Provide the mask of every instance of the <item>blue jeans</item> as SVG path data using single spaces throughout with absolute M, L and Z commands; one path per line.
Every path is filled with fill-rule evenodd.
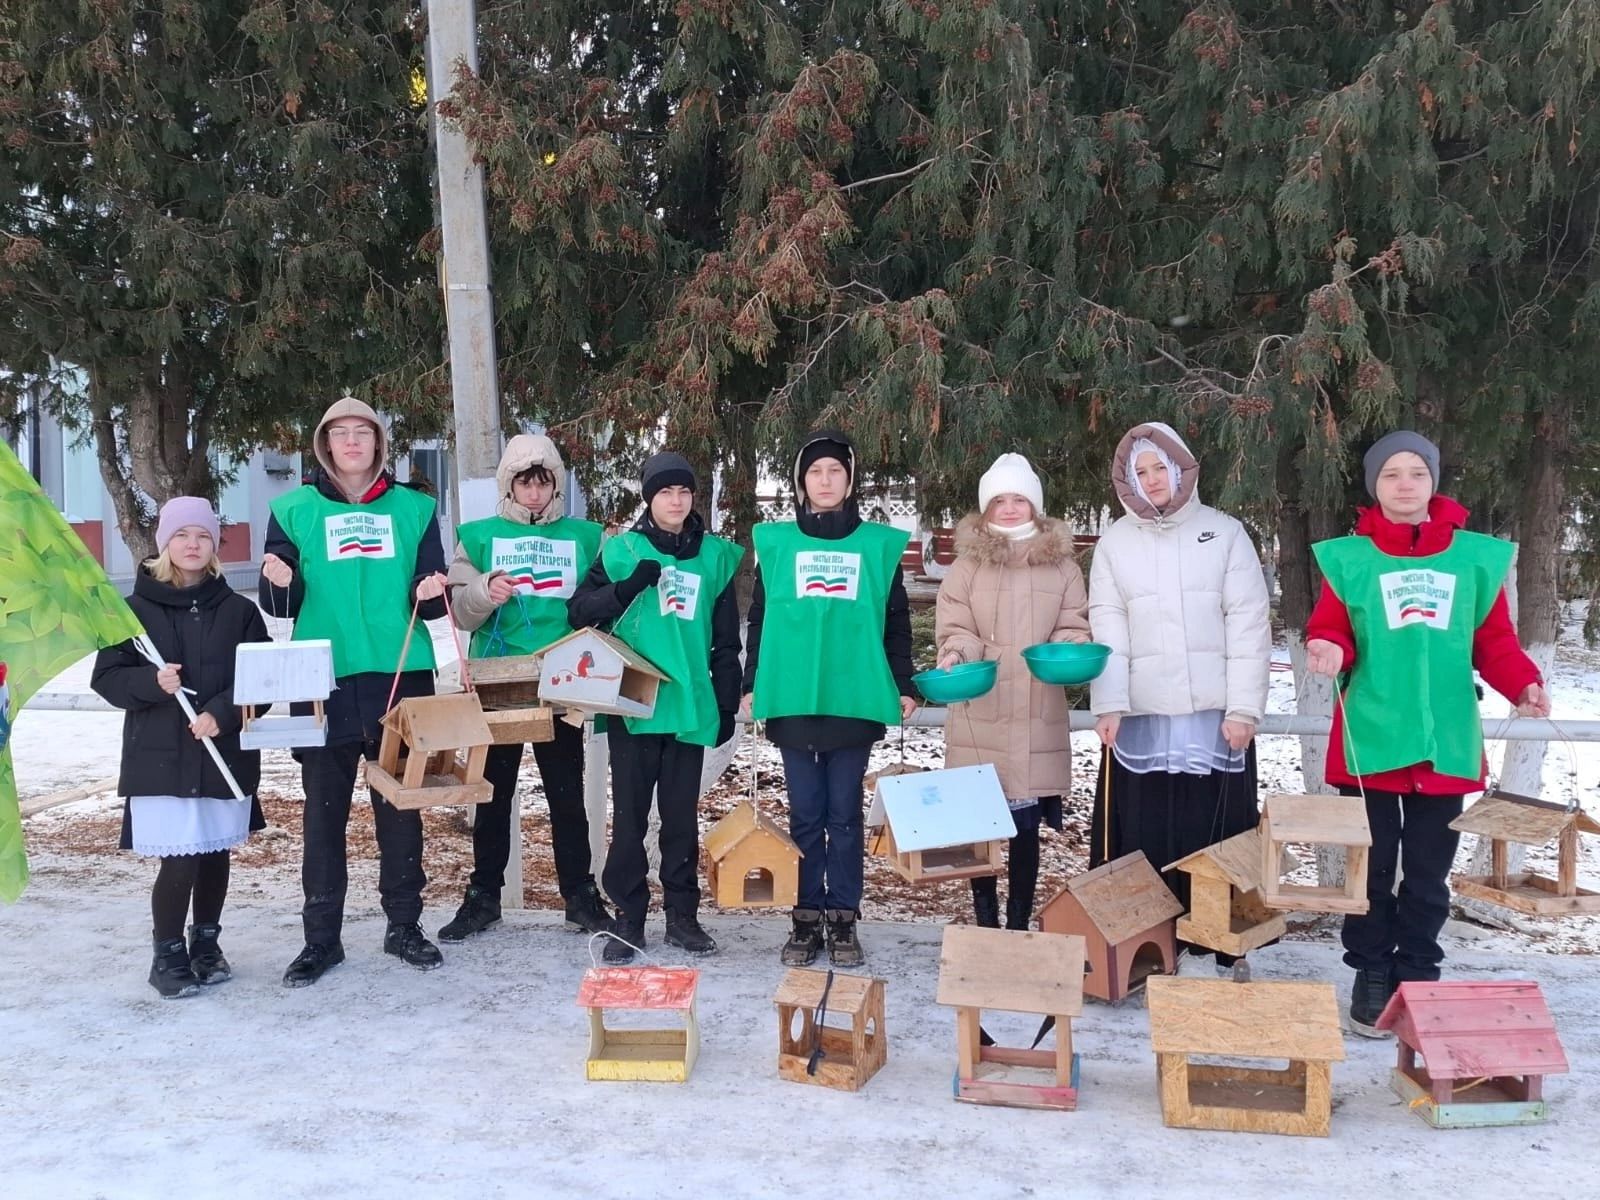
M 790 812 L 790 836 L 802 852 L 797 908 L 858 912 L 862 896 L 865 848 L 864 839 L 863 784 L 871 749 L 870 745 L 817 752 L 782 748 Z

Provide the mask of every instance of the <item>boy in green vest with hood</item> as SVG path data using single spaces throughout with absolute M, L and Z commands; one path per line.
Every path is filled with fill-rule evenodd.
M 739 692 L 739 617 L 733 580 L 744 551 L 737 545 L 709 534 L 693 505 L 697 482 L 687 460 L 675 453 L 662 451 L 644 463 L 641 492 L 646 508 L 631 530 L 609 540 L 567 606 L 572 628 L 610 626 L 614 634 L 665 673 L 651 717 L 608 719 L 613 801 L 612 838 L 601 882 L 617 909 L 616 932 L 623 941 L 607 940 L 604 960 L 624 964 L 644 945 L 644 926 L 649 903 L 645 838 L 653 792 L 659 797 L 661 880 L 666 921 L 665 943 L 702 955 L 716 952 L 716 943 L 698 924 L 698 803 L 704 750 L 732 737 Z
M 319 466 L 304 485 L 273 500 L 261 572 L 260 605 L 269 615 L 295 618 L 293 640 L 329 639 L 333 646 L 335 689 L 324 705 L 328 728 L 326 745 L 297 751 L 305 792 L 303 868 L 305 947 L 284 973 L 285 987 L 308 986 L 345 958 L 340 938 L 347 885 L 346 831 L 359 761 L 377 761 L 382 719 L 392 701 L 434 693 L 432 641 L 423 627 L 406 642 L 414 607 L 419 621 L 444 616 L 445 565 L 434 499 L 399 483 L 386 468 L 389 447 L 383 424 L 369 405 L 347 396 L 329 407 L 314 432 L 313 447 Z M 371 793 L 380 859 L 380 896 L 388 922 L 383 950 L 424 971 L 442 965 L 440 951 L 422 934 L 423 843 L 420 813 L 400 810 Z M 310 712 L 310 705 L 296 705 L 295 713 Z
M 807 965 L 817 957 L 825 936 L 833 965 L 857 967 L 865 961 L 856 928 L 864 885 L 863 782 L 872 746 L 884 737 L 887 725 L 907 720 L 914 710 L 909 602 L 899 567 L 909 535 L 887 525 L 862 521 L 855 492 L 856 462 L 853 447 L 842 432 L 822 429 L 806 439 L 797 453 L 793 475 L 797 520 L 757 524 L 753 532 L 759 570 L 747 622 L 745 712 L 766 722 L 767 737 L 781 749 L 790 807 L 790 835 L 802 851 L 798 901 L 792 913 L 793 931 L 780 956 L 785 965 Z M 762 639 L 765 625 L 774 625 L 775 635 Z
M 449 571 L 457 626 L 473 633 L 469 656 L 483 658 L 533 654 L 571 632 L 566 605 L 598 556 L 603 532 L 601 525 L 565 515 L 566 470 L 556 445 L 544 435 L 519 434 L 508 441 L 496 473 L 499 495 L 496 515 L 459 526 L 456 554 Z M 568 927 L 588 934 L 612 928 L 591 870 L 588 823 L 583 794 L 584 741 L 582 728 L 556 720 L 554 741 L 532 744 L 550 814 L 552 849 Z M 439 931 L 440 940 L 455 943 L 499 923 L 513 823 L 521 819 L 515 796 L 524 746 L 496 745 L 489 750 L 483 777 L 493 785 L 492 802 L 477 809 L 473 829 L 474 866 L 464 900 L 454 919 Z
M 1485 787 L 1484 747 L 1473 669 L 1525 715 L 1548 716 L 1552 709 L 1537 668 L 1519 646 L 1503 586 L 1515 549 L 1509 542 L 1465 531 L 1467 511 L 1438 493 L 1439 451 L 1431 441 L 1412 431 L 1395 431 L 1378 440 L 1363 459 L 1368 492 L 1378 503 L 1360 513 L 1355 534 L 1312 546 L 1325 583 L 1306 630 L 1309 670 L 1342 679 L 1342 703 L 1334 710 L 1325 777 L 1347 795 L 1364 794 L 1373 839 L 1368 868 L 1368 913 L 1344 918 L 1345 963 L 1356 970 L 1349 1011 L 1351 1029 L 1364 1036 L 1385 1037 L 1375 1023 L 1400 982 L 1438 980 L 1444 953 L 1437 940 L 1449 912 L 1448 878 L 1460 837 L 1449 825 L 1462 812 L 1464 795 Z M 1397 863 L 1404 874 L 1396 894 Z

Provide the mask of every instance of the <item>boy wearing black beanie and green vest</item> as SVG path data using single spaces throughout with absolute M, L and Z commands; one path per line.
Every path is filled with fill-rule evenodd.
M 261 572 L 260 604 L 269 615 L 295 617 L 294 640 L 329 639 L 333 647 L 335 689 L 324 705 L 328 728 L 325 746 L 298 750 L 305 795 L 303 869 L 305 948 L 284 973 L 285 987 L 308 986 L 345 958 L 340 938 L 347 885 L 346 832 L 359 760 L 377 761 L 382 718 L 393 701 L 434 693 L 432 642 L 425 628 L 406 638 L 414 608 L 419 621 L 444 616 L 444 559 L 434 499 L 397 482 L 387 468 L 387 435 L 377 414 L 363 402 L 347 396 L 330 407 L 316 428 L 312 444 L 319 466 L 306 484 L 273 500 Z M 371 793 L 380 859 L 380 896 L 388 922 L 383 950 L 420 969 L 438 968 L 443 956 L 422 933 L 423 843 L 420 813 L 400 810 Z
M 1409 430 L 1383 436 L 1364 456 L 1367 489 L 1378 504 L 1361 512 L 1354 535 L 1313 545 L 1324 587 L 1306 629 L 1309 670 L 1342 678 L 1343 700 L 1334 712 L 1325 777 L 1347 795 L 1364 794 L 1373 838 L 1368 871 L 1368 913 L 1344 918 L 1345 963 L 1357 970 L 1349 1010 L 1351 1029 L 1365 1036 L 1385 1037 L 1374 1025 L 1400 982 L 1438 980 L 1444 953 L 1437 940 L 1449 912 L 1448 878 L 1460 837 L 1449 825 L 1462 812 L 1464 795 L 1484 788 L 1485 762 L 1474 670 L 1526 715 L 1549 716 L 1550 704 L 1537 668 L 1519 645 L 1502 584 L 1514 556 L 1512 543 L 1465 531 L 1466 509 L 1438 493 L 1439 451 L 1432 442 Z M 1397 864 L 1404 875 L 1396 893 Z
M 643 950 L 649 890 L 644 842 L 653 792 L 659 797 L 661 863 L 659 873 L 666 916 L 666 943 L 700 955 L 714 953 L 717 945 L 698 923 L 698 803 L 704 750 L 732 737 L 739 685 L 739 618 L 733 580 L 744 551 L 737 545 L 708 533 L 693 504 L 697 481 L 685 458 L 665 451 L 646 460 L 642 474 L 643 513 L 631 530 L 609 540 L 567 606 L 572 628 L 610 626 L 613 634 L 654 664 L 669 678 L 660 685 L 651 717 L 608 719 L 613 801 L 612 837 L 601 883 L 617 909 L 616 940 L 607 940 L 603 958 L 612 964 L 632 961 L 635 946 Z
M 566 604 L 598 556 L 603 532 L 599 524 L 565 515 L 566 471 L 557 446 L 544 435 L 518 434 L 508 442 L 496 472 L 499 498 L 496 515 L 461 525 L 449 577 L 457 626 L 473 633 L 469 655 L 484 658 L 533 654 L 570 633 Z M 532 744 L 550 814 L 552 851 L 568 927 L 588 934 L 611 928 L 611 922 L 591 871 L 589 830 L 583 792 L 584 745 L 582 728 L 557 720 L 554 740 Z M 441 941 L 458 942 L 498 923 L 514 822 L 521 819 L 514 794 L 525 747 L 520 744 L 490 747 L 483 776 L 494 788 L 491 802 L 476 809 L 473 827 L 474 864 L 465 898 L 454 919 L 438 931 Z
M 856 928 L 864 882 L 863 782 L 872 746 L 884 736 L 888 724 L 906 721 L 914 710 L 909 603 L 899 566 L 909 535 L 890 526 L 862 521 L 855 492 L 856 462 L 853 447 L 843 433 L 824 429 L 805 439 L 794 462 L 796 521 L 761 523 L 752 531 L 759 566 L 749 616 L 743 690 L 750 715 L 767 721 L 767 736 L 782 752 L 790 810 L 790 835 L 802 851 L 798 901 L 792 914 L 793 930 L 780 958 L 787 965 L 807 965 L 816 958 L 825 936 L 833 965 L 860 966 L 865 959 Z M 775 635 L 762 640 L 766 624 L 775 625 Z

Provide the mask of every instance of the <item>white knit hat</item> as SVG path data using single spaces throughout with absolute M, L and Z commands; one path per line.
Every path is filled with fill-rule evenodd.
M 1001 455 L 982 476 L 979 483 L 979 511 L 986 513 L 991 502 L 995 497 L 1006 494 L 1020 495 L 1029 500 L 1033 507 L 1035 518 L 1045 516 L 1042 483 L 1026 458 L 1018 453 L 1007 453 Z

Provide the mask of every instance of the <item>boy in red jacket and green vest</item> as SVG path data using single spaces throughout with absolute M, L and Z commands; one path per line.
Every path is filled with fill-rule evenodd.
M 473 633 L 469 654 L 476 658 L 530 655 L 571 632 L 566 604 L 598 556 L 603 532 L 601 525 L 565 515 L 566 470 L 557 447 L 546 435 L 519 434 L 509 440 L 496 471 L 499 497 L 496 515 L 459 526 L 456 554 L 449 571 L 457 626 Z M 591 869 L 588 823 L 583 794 L 584 741 L 582 728 L 557 720 L 554 740 L 532 744 L 550 814 L 552 851 L 568 927 L 588 934 L 612 928 Z M 483 774 L 493 787 L 492 802 L 477 809 L 473 826 L 474 865 L 466 895 L 454 919 L 438 931 L 441 941 L 459 942 L 498 923 L 514 821 L 521 820 L 515 794 L 524 748 L 521 744 L 491 747 Z
M 1368 872 L 1369 912 L 1344 918 L 1345 962 L 1356 969 L 1349 1014 L 1353 1032 L 1382 1038 L 1374 1024 L 1400 982 L 1438 980 L 1444 953 L 1437 940 L 1449 911 L 1448 877 L 1460 839 L 1449 823 L 1462 813 L 1464 795 L 1485 787 L 1484 747 L 1473 670 L 1527 715 L 1549 716 L 1550 705 L 1537 669 L 1519 645 L 1502 585 L 1515 549 L 1509 542 L 1465 531 L 1466 509 L 1437 493 L 1440 455 L 1435 445 L 1414 431 L 1395 431 L 1380 439 L 1364 457 L 1367 488 L 1378 504 L 1361 512 L 1355 535 L 1313 545 L 1325 584 L 1306 630 L 1309 669 L 1330 676 L 1343 675 L 1343 704 L 1335 707 L 1325 777 L 1347 795 L 1364 793 L 1373 839 Z M 1404 873 L 1396 895 L 1397 861 Z
M 805 440 L 794 462 L 796 521 L 757 524 L 753 532 L 759 571 L 748 619 L 744 687 L 749 714 L 767 721 L 767 737 L 782 750 L 790 810 L 790 834 L 802 852 L 797 904 L 792 914 L 793 931 L 780 956 L 785 965 L 807 965 L 815 959 L 826 939 L 832 964 L 859 967 L 865 959 L 856 928 L 864 884 L 863 782 L 872 746 L 914 711 L 909 604 L 899 566 L 909 535 L 890 526 L 862 521 L 855 492 L 856 462 L 853 448 L 843 433 L 822 429 Z
M 326 745 L 297 751 L 305 791 L 303 869 L 305 947 L 284 973 L 285 987 L 308 986 L 345 958 L 340 938 L 347 885 L 346 832 L 359 760 L 375 761 L 391 691 L 394 701 L 434 693 L 432 642 L 420 621 L 444 616 L 444 559 L 434 499 L 397 482 L 387 468 L 387 435 L 376 413 L 363 402 L 347 396 L 328 408 L 314 433 L 313 447 L 319 466 L 306 484 L 273 500 L 260 581 L 260 605 L 269 615 L 295 617 L 294 640 L 329 639 L 333 646 L 335 689 L 324 705 L 328 728 Z M 388 922 L 383 950 L 422 970 L 442 965 L 440 951 L 422 934 L 423 843 L 420 813 L 400 810 L 371 793 L 380 858 L 379 892 Z M 414 607 L 420 624 L 400 661 Z M 295 713 L 310 712 L 310 705 L 295 705 Z
M 739 684 L 739 616 L 733 580 L 744 551 L 737 545 L 708 533 L 693 504 L 697 481 L 687 461 L 676 453 L 663 451 L 644 463 L 641 489 L 646 509 L 631 530 L 609 540 L 567 606 L 572 628 L 611 626 L 612 633 L 658 667 L 669 679 L 660 685 L 650 718 L 608 718 L 613 804 L 612 838 L 601 882 L 617 909 L 616 939 L 607 940 L 603 958 L 612 964 L 632 961 L 635 946 L 643 950 L 645 920 L 649 905 L 648 866 L 644 843 L 653 792 L 660 807 L 660 879 L 666 916 L 665 942 L 694 954 L 714 954 L 717 945 L 696 919 L 700 900 L 698 806 L 704 750 L 732 737 Z

